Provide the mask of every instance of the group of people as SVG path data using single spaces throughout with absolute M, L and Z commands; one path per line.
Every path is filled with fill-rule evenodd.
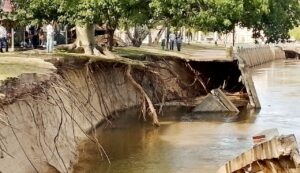
M 182 41 L 182 37 L 180 33 L 177 37 L 174 33 L 170 33 L 169 36 L 169 42 L 167 42 L 166 44 L 166 39 L 162 39 L 161 45 L 163 50 L 165 50 L 165 47 L 167 43 L 169 43 L 169 46 L 170 50 L 174 50 L 175 44 L 176 46 L 178 51 L 181 51 Z
M 29 26 L 27 26 L 24 34 L 25 37 L 24 42 L 21 42 L 21 47 L 31 47 L 29 48 L 33 47 L 35 49 L 39 47 L 37 46 L 42 46 L 41 40 L 40 40 L 39 36 L 40 32 L 42 32 L 44 31 L 40 28 L 39 27 L 36 31 L 36 27 L 31 25 Z
M 48 53 L 49 53 L 53 52 L 54 42 L 54 29 L 51 23 L 49 23 L 46 27 L 46 35 L 45 37 L 44 31 L 40 26 L 37 30 L 34 26 L 30 26 L 25 32 L 25 44 L 30 47 L 36 48 L 39 46 L 44 47 L 44 46 L 46 42 L 46 48 Z M 23 45 L 24 47 L 26 46 L 24 45 Z
M 46 37 L 45 39 L 44 32 L 41 28 L 36 31 L 34 27 L 29 28 L 27 32 L 25 32 L 25 41 L 23 46 L 25 47 L 25 44 L 34 46 L 33 47 L 33 48 L 37 48 L 37 45 L 42 44 L 42 46 L 47 38 L 46 47 L 48 53 L 49 53 L 53 52 L 54 44 L 54 29 L 51 23 L 49 23 L 46 28 Z M 9 34 L 1 21 L 0 22 L 0 51 L 1 53 L 5 52 L 3 50 L 4 48 L 7 53 L 8 51 L 8 38 Z
M 7 38 L 8 34 L 5 27 L 3 25 L 1 21 L 0 24 L 0 52 L 3 53 L 3 48 L 5 48 L 5 51 L 8 52 L 8 43 Z

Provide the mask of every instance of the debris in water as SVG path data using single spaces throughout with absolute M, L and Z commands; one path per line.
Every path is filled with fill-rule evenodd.
M 270 129 L 262 132 L 252 137 L 254 144 L 253 148 L 243 153 L 230 161 L 229 161 L 218 170 L 218 173 L 229 173 L 250 172 L 252 173 L 261 172 L 265 173 L 289 172 L 293 171 L 300 167 L 300 158 L 299 151 L 296 139 L 293 134 L 289 135 L 281 135 L 280 137 L 277 129 Z

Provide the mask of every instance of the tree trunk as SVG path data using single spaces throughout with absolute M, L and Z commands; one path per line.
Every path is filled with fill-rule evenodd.
M 108 47 L 109 51 L 112 51 L 113 50 L 114 42 L 114 37 L 115 29 L 109 29 L 107 30 L 108 34 Z
M 132 41 L 134 47 L 139 47 L 143 44 L 142 43 L 140 36 L 140 32 L 139 34 L 140 30 L 139 26 L 135 25 L 134 30 L 134 34 L 133 32 L 134 38 Z
M 157 36 L 155 38 L 153 43 L 156 44 L 158 44 L 160 39 L 162 36 L 166 28 L 167 27 L 162 27 L 164 28 L 161 28 L 157 34 Z
M 130 31 L 129 27 L 127 25 L 126 27 L 126 33 L 131 42 L 134 47 L 139 47 L 137 45 L 137 41 L 135 37 L 134 37 Z M 135 32 L 137 31 L 134 31 L 134 35 L 136 35 Z M 134 28 L 135 30 L 137 29 L 135 28 Z
M 233 48 L 235 45 L 235 27 L 234 25 L 233 32 Z
M 65 50 L 74 53 L 83 53 L 89 55 L 97 55 L 104 54 L 103 48 L 97 45 L 95 41 L 95 36 L 94 31 L 95 33 L 94 25 L 92 24 L 86 24 L 80 25 L 82 24 L 76 24 L 76 39 L 74 43 L 72 44 L 61 45 L 57 46 L 57 49 Z
M 134 31 L 133 35 L 130 31 L 129 27 L 127 25 L 126 27 L 126 31 L 127 35 L 131 42 L 134 47 L 139 47 L 141 46 L 144 39 L 146 38 L 149 33 L 149 28 L 148 30 L 147 26 L 136 26 L 134 27 Z
M 126 33 L 132 44 L 134 45 L 134 38 L 131 33 L 129 28 L 126 24 L 125 30 L 126 28 Z
M 151 46 L 152 44 L 152 36 L 151 29 L 149 29 L 148 41 L 148 45 Z
M 77 37 L 75 42 L 76 48 L 81 47 L 84 49 L 84 53 L 86 54 L 93 55 L 94 53 L 95 44 L 94 33 L 94 25 L 92 24 L 87 24 L 81 25 L 77 24 L 76 27 L 76 33 Z
M 167 27 L 167 31 L 166 35 L 167 33 L 166 40 L 166 48 L 168 51 L 169 47 L 169 39 L 170 31 L 170 27 Z

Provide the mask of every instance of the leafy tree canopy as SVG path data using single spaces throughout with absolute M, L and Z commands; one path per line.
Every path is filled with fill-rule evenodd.
M 284 41 L 288 39 L 289 37 L 289 30 L 293 29 L 294 27 L 299 25 L 300 21 L 300 6 L 298 0 L 287 0 L 283 1 L 279 0 L 269 0 L 268 9 L 269 10 L 267 14 L 262 15 L 261 22 L 257 25 L 260 30 L 261 28 L 267 38 L 267 42 L 275 42 Z
M 155 15 L 173 26 L 187 26 L 204 31 L 213 31 L 224 32 L 226 33 L 232 31 L 236 25 L 253 29 L 253 37 L 260 37 L 262 32 L 267 38 L 267 42 L 273 42 L 282 41 L 289 38 L 288 31 L 299 24 L 300 14 L 300 6 L 298 0 L 284 0 L 286 1 L 278 0 L 153 0 L 151 4 Z
M 197 29 L 204 31 L 215 31 L 227 33 L 233 30 L 236 25 L 253 29 L 253 35 L 255 38 L 260 37 L 262 32 L 267 38 L 267 42 L 275 42 L 284 40 L 289 37 L 289 30 L 299 25 L 300 15 L 300 6 L 298 0 L 204 0 L 29 0 L 15 0 L 17 8 L 18 19 L 22 22 L 35 21 L 35 22 L 55 20 L 65 21 L 75 24 L 92 24 L 97 23 L 104 24 L 114 31 L 119 26 L 122 21 L 132 24 L 148 24 L 154 21 L 162 21 L 167 26 L 179 27 L 184 26 Z
M 30 0 L 32 1 L 24 0 L 16 0 L 14 1 L 15 5 L 16 9 L 17 9 L 16 14 L 17 19 L 20 24 L 26 25 L 29 23 L 35 23 L 48 22 L 52 20 L 58 20 L 58 18 L 62 15 L 64 15 L 59 11 L 60 5 L 59 0 Z
M 66 21 L 73 24 L 78 23 L 84 24 L 88 23 L 91 24 L 100 23 L 107 24 L 111 26 L 117 27 L 121 18 L 129 18 L 135 21 L 140 23 L 145 21 L 145 17 L 147 17 L 150 12 L 145 6 L 145 4 L 147 8 L 147 0 L 92 0 L 29 0 L 14 0 L 17 7 L 17 13 L 20 21 L 24 21 L 26 22 L 35 20 L 46 21 L 57 20 L 62 21 Z

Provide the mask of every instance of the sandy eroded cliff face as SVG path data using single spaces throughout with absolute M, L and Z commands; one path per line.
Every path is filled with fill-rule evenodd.
M 134 86 L 126 74 L 128 67 L 132 66 L 130 74 L 133 78 L 143 89 L 153 103 L 163 103 L 167 101 L 177 100 L 206 95 L 210 89 L 221 86 L 230 74 L 226 75 L 221 72 L 223 79 L 213 80 L 218 77 L 218 73 L 201 73 L 193 69 L 208 67 L 204 65 L 198 66 L 195 62 L 190 64 L 182 61 L 169 59 L 159 59 L 151 57 L 146 66 L 115 61 L 101 61 L 91 62 L 87 60 L 73 60 L 52 59 L 53 69 L 45 73 L 31 72 L 25 72 L 17 77 L 9 78 L 2 82 L 0 89 L 0 169 L 1 173 L 61 172 L 72 172 L 72 166 L 77 157 L 76 145 L 83 139 L 88 139 L 98 144 L 99 150 L 104 158 L 106 157 L 99 141 L 91 134 L 100 124 L 111 125 L 113 119 L 120 116 L 116 111 L 136 106 L 144 105 L 145 97 Z M 240 91 L 242 87 L 238 82 L 239 73 L 230 79 L 230 86 L 237 87 L 230 92 Z M 144 116 L 145 119 L 150 121 L 154 117 Z M 237 65 L 233 65 L 234 73 L 238 70 Z

